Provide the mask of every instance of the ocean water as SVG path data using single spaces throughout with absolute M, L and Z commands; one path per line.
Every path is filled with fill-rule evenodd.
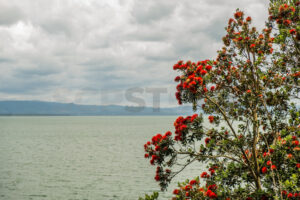
M 143 144 L 157 133 L 163 133 L 169 130 L 173 131 L 173 123 L 176 117 L 172 116 L 104 117 L 62 117 L 52 116 L 50 117 L 0 117 L 0 200 L 7 200 L 134 200 L 140 196 L 160 189 L 154 179 L 155 168 L 149 164 L 149 160 L 144 159 L 144 153 Z M 172 191 L 178 181 L 184 180 L 188 177 L 192 178 L 200 174 L 202 170 L 200 164 L 195 164 L 186 169 L 184 173 L 175 178 L 168 191 L 160 194 L 160 200 L 170 199 Z

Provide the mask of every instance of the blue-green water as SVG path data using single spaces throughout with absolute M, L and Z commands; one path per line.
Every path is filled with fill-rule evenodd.
M 0 117 L 0 200 L 38 200 L 42 199 L 51 200 L 134 200 L 146 193 L 159 190 L 158 185 L 153 178 L 155 174 L 155 168 L 149 164 L 149 160 L 144 159 L 143 144 L 158 132 L 163 133 L 168 130 L 173 130 L 172 124 L 176 117 L 142 117 L 137 117 Z M 200 174 L 201 170 L 198 166 L 193 166 L 187 169 L 187 173 L 177 177 L 166 193 L 160 194 L 160 199 L 169 199 L 176 182 L 187 175 L 191 177 Z

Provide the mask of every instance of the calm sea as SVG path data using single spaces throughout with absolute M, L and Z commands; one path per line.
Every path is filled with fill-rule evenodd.
M 176 116 L 160 117 L 126 117 L 54 117 L 0 117 L 0 200 L 114 200 L 134 200 L 146 193 L 159 190 L 159 185 L 154 181 L 155 168 L 149 164 L 149 160 L 144 159 L 143 144 L 158 132 L 163 133 L 168 130 L 174 130 L 172 125 Z M 170 199 L 172 190 L 176 186 L 176 182 L 187 177 L 193 177 L 200 174 L 202 168 L 195 165 L 187 168 L 186 173 L 176 178 L 174 182 L 166 193 L 160 193 L 160 199 Z

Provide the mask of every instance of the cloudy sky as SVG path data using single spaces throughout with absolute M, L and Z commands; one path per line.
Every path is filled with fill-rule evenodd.
M 111 104 L 134 105 L 134 101 L 130 100 L 130 95 L 139 97 L 145 101 L 147 106 L 152 106 L 153 90 L 161 92 L 161 106 L 168 106 L 175 105 L 174 94 L 176 84 L 172 81 L 176 75 L 172 70 L 172 65 L 180 59 L 196 61 L 215 57 L 218 49 L 222 46 L 221 39 L 225 32 L 224 28 L 237 7 L 253 17 L 253 24 L 261 28 L 267 18 L 268 0 L 131 0 L 0 0 L 0 100 L 41 100 L 45 101 L 70 102 L 81 104 Z

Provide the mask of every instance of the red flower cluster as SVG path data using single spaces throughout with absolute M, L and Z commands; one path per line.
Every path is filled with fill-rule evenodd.
M 211 190 L 207 190 L 206 195 L 212 199 L 215 198 L 217 198 L 217 195 L 213 192 Z
M 207 190 L 201 187 L 199 187 L 199 181 L 195 180 L 191 180 L 190 183 L 184 186 L 183 186 L 178 189 L 174 189 L 173 192 L 174 195 L 180 195 L 180 197 L 190 197 L 192 200 L 195 194 L 198 197 L 199 194 L 205 196 L 203 197 L 208 197 L 211 199 L 217 198 L 218 197 L 216 193 L 216 191 L 218 188 L 216 184 L 211 184 L 213 185 L 206 186 Z M 174 198 L 172 199 L 176 199 L 178 198 Z
M 158 181 L 160 180 L 159 172 L 160 174 L 160 167 L 158 166 L 156 170 L 156 174 L 154 178 L 157 182 Z
M 299 141 L 298 140 L 294 140 L 293 142 L 292 140 L 292 144 L 296 146 L 300 145 L 299 144 Z
M 159 133 L 156 135 L 152 137 L 151 142 L 149 141 L 145 144 L 144 145 L 144 149 L 147 153 L 143 156 L 146 158 L 149 158 L 151 155 L 151 158 L 150 163 L 153 165 L 156 163 L 154 162 L 160 159 L 160 157 L 159 155 L 165 151 L 169 150 L 168 145 L 165 145 L 161 146 L 161 144 L 163 141 L 168 139 L 172 134 L 170 131 L 168 131 L 163 135 L 162 135 Z
M 267 167 L 263 167 L 261 170 L 263 174 L 267 173 L 268 169 L 267 171 Z
M 214 116 L 209 116 L 208 118 L 210 123 L 213 123 L 214 120 Z
M 174 189 L 173 194 L 177 195 L 181 192 L 180 191 L 179 189 Z
M 211 138 L 205 138 L 205 143 L 206 145 L 210 142 Z
M 298 193 L 296 193 L 292 194 L 294 193 L 289 193 L 285 190 L 283 190 L 282 193 L 283 196 L 288 198 L 299 197 L 300 197 L 300 192 Z
M 193 122 L 198 116 L 199 115 L 195 114 L 191 116 L 188 116 L 185 118 L 181 116 L 176 119 L 174 123 L 175 131 L 175 135 L 174 140 L 179 141 L 181 141 L 185 135 L 186 135 L 188 126 L 187 125 Z
M 235 18 L 237 19 L 241 18 L 244 14 L 243 12 L 239 11 L 237 11 L 234 15 Z
M 179 70 L 183 71 L 184 75 L 180 77 L 181 76 L 177 76 L 175 79 L 176 82 L 180 82 L 177 86 L 177 92 L 175 93 L 176 99 L 177 99 L 179 104 L 182 104 L 182 96 L 181 94 L 183 90 L 187 90 L 195 94 L 197 92 L 198 88 L 202 88 L 204 92 L 208 92 L 204 84 L 203 86 L 203 76 L 205 76 L 208 72 L 212 70 L 212 66 L 208 64 L 208 60 L 203 60 L 205 61 L 200 61 L 196 63 L 189 61 L 185 63 L 182 62 L 184 61 L 178 61 L 173 67 L 174 70 Z
M 156 181 L 161 181 L 159 180 L 163 179 L 163 177 L 167 175 L 167 176 L 170 175 L 171 171 L 170 169 L 166 169 L 165 172 L 165 173 L 164 175 L 163 170 L 159 165 L 156 170 L 156 174 L 154 178 Z
M 185 191 L 188 191 L 192 189 L 192 186 L 190 185 L 186 185 L 185 187 Z
M 213 175 L 215 174 L 215 169 L 219 168 L 217 167 L 219 166 L 213 166 L 209 168 L 209 170 L 212 176 Z
M 288 32 L 291 32 L 289 33 L 293 35 L 296 34 L 296 29 L 292 29 Z
M 269 151 L 268 152 L 264 152 L 263 155 L 263 157 L 266 157 L 271 155 L 274 151 L 274 149 L 269 149 Z
M 288 27 L 289 26 L 290 26 L 292 22 L 288 19 L 295 13 L 296 10 L 295 7 L 291 6 L 289 6 L 286 4 L 282 4 L 279 8 L 278 13 L 273 11 L 273 12 L 270 13 L 274 15 L 270 15 L 269 19 L 271 20 L 275 20 L 277 24 L 281 24 Z
M 214 185 L 210 185 L 206 188 L 208 188 L 208 190 L 216 190 L 218 188 L 216 184 L 212 184 Z
M 190 182 L 190 186 L 191 185 L 199 184 L 200 183 L 196 180 L 191 180 Z
M 210 176 L 207 172 L 203 172 L 201 175 L 201 178 L 210 178 Z

